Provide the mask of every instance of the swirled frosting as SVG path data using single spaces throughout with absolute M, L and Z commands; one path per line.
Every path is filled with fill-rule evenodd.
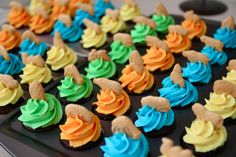
M 184 135 L 183 140 L 185 143 L 192 144 L 194 147 L 196 152 L 207 152 L 212 151 L 218 148 L 219 147 L 223 146 L 226 141 L 227 137 L 227 132 L 224 126 L 217 130 L 214 130 L 214 128 L 213 124 L 209 121 L 205 121 L 197 119 L 198 120 L 193 121 L 190 128 L 186 127 L 185 129 L 186 131 L 186 135 Z
M 29 55 L 37 55 L 44 56 L 44 55 L 48 48 L 47 44 L 45 42 L 41 42 L 37 44 L 36 42 L 32 41 L 31 40 L 27 38 L 28 39 L 23 40 L 21 44 L 20 45 L 20 49 L 19 53 L 21 54 L 23 53 L 27 53 Z
M 129 137 L 125 134 L 120 132 L 116 132 L 118 133 L 115 133 L 110 137 L 105 138 L 105 145 L 101 146 L 102 151 L 104 152 L 104 156 L 109 157 L 147 157 L 149 151 L 149 147 L 148 142 L 145 136 L 142 133 L 139 139 L 133 139 Z
M 83 98 L 88 98 L 92 93 L 93 89 L 93 85 L 91 81 L 86 76 L 82 75 L 81 76 L 83 79 L 83 83 L 81 84 L 77 84 L 72 77 L 66 77 L 62 80 L 61 81 L 61 85 L 57 87 L 59 91 L 60 97 L 66 98 L 68 100 L 66 101 L 75 102 Z
M 21 36 L 19 32 L 15 31 L 14 32 L 10 32 L 6 30 L 2 30 L 0 33 L 0 45 L 1 45 L 8 51 L 19 46 L 21 42 Z
M 158 15 L 156 14 L 152 16 L 152 20 L 156 23 L 157 27 L 156 26 L 156 31 L 164 34 L 167 33 L 168 33 L 168 28 L 170 25 L 174 25 L 175 23 L 175 21 L 173 17 L 169 15 L 169 16 L 162 15 Z
M 206 65 L 199 61 L 197 62 L 187 62 L 187 66 L 182 68 L 183 73 L 183 77 L 187 78 L 190 82 L 197 82 L 204 83 L 208 83 L 212 77 L 212 72 L 211 68 L 209 64 Z
M 24 64 L 22 62 L 16 55 L 12 54 L 9 53 L 10 60 L 9 61 L 4 59 L 1 55 L 0 58 L 0 73 L 2 74 L 6 74 L 10 75 L 19 74 L 24 66 Z
M 105 15 L 106 8 L 107 9 L 114 9 L 114 7 L 110 1 L 106 2 L 105 0 L 97 0 L 95 6 L 95 16 L 99 18 L 100 18 Z
M 151 48 L 147 50 L 147 54 L 146 54 L 142 57 L 143 61 L 144 64 L 149 71 L 154 71 L 158 69 L 160 69 L 162 71 L 167 70 L 172 67 L 175 61 L 175 59 L 172 53 L 167 52 L 163 49 L 152 46 L 154 47 L 149 47 Z
M 14 89 L 9 88 L 5 87 L 5 85 L 4 84 L 0 82 L 0 106 L 5 106 L 11 104 L 15 104 L 23 95 L 23 91 L 20 85 L 18 85 L 18 87 Z
M 123 64 L 127 62 L 131 53 L 132 52 L 136 49 L 135 48 L 133 45 L 129 46 L 124 45 L 121 41 L 114 41 L 111 45 L 111 50 L 108 55 L 109 55 L 112 60 L 119 64 Z
M 65 45 L 65 48 L 61 48 L 54 46 L 53 45 L 49 51 L 47 51 L 47 58 L 46 63 L 50 65 L 52 70 L 55 71 L 62 69 L 66 66 L 70 64 L 75 64 L 77 61 L 77 57 L 75 53 L 72 49 Z
M 8 22 L 13 26 L 16 28 L 19 28 L 23 26 L 28 26 L 29 22 L 30 24 L 30 19 L 31 17 L 28 11 L 24 8 L 20 9 L 16 8 L 12 8 L 8 14 Z
M 127 26 L 124 21 L 120 18 L 119 18 L 115 20 L 111 17 L 106 15 L 102 17 L 101 22 L 101 27 L 103 31 L 107 33 L 108 32 L 112 32 L 110 33 L 114 34 L 118 32 L 123 31 L 125 30 Z
M 206 103 L 205 107 L 206 107 L 207 110 L 214 112 L 222 116 L 223 119 L 230 118 L 228 117 L 235 119 L 236 117 L 236 102 L 235 98 L 230 95 L 222 94 L 210 93 L 210 98 L 209 100 L 205 99 Z
M 231 70 L 231 71 L 227 73 L 227 76 L 222 78 L 222 79 L 233 83 L 236 84 L 236 70 Z
M 168 112 L 160 112 L 158 111 L 154 108 L 149 107 L 148 105 L 145 105 L 136 112 L 136 114 L 138 118 L 135 122 L 135 125 L 138 127 L 142 127 L 144 131 L 144 132 L 148 132 L 156 130 L 157 131 L 161 129 L 166 126 L 171 126 L 174 122 L 174 114 L 173 110 L 169 110 Z
M 133 19 L 134 19 L 134 17 L 141 15 L 141 12 L 137 4 L 135 7 L 132 7 L 126 3 L 120 8 L 120 14 L 123 20 L 125 21 L 129 21 Z
M 101 125 L 99 120 L 97 116 L 93 114 L 93 118 L 91 123 L 89 123 L 85 121 L 78 116 L 74 117 L 67 117 L 67 119 L 64 125 L 60 125 L 59 127 L 61 131 L 60 135 L 60 139 L 62 140 L 66 140 L 69 142 L 69 146 L 74 148 L 79 147 L 85 145 L 90 142 L 94 142 L 98 140 L 101 134 Z
M 26 126 L 27 126 L 33 129 L 42 128 L 48 127 L 49 126 L 58 124 L 62 118 L 62 114 L 63 116 L 61 105 L 59 101 L 53 95 L 49 94 L 45 94 L 45 99 L 47 100 L 32 99 L 32 98 L 27 101 L 27 104 L 21 107 L 20 106 L 21 113 L 20 117 L 17 119 L 19 120 Z
M 94 16 L 91 15 L 87 12 L 81 9 L 78 9 L 76 12 L 74 19 L 75 24 L 78 26 L 84 26 L 83 20 L 86 19 L 88 19 L 96 23 L 100 22 L 99 21 L 99 19 Z
M 123 88 L 126 87 L 127 87 L 128 90 L 133 92 L 136 93 L 141 94 L 143 91 L 148 90 L 153 86 L 154 82 L 154 78 L 152 74 L 145 68 L 144 72 L 141 74 L 138 73 L 132 69 L 130 65 L 127 65 L 122 71 L 122 75 L 119 79 L 119 81 L 123 84 L 121 84 Z
M 208 62 L 212 65 L 213 64 L 217 64 L 221 65 L 225 64 L 227 60 L 227 56 L 225 52 L 221 51 L 223 52 L 220 52 L 209 46 L 206 46 L 200 51 L 204 54 L 209 58 L 210 62 Z
M 224 47 L 229 48 L 236 48 L 236 33 L 235 29 L 234 31 L 230 31 L 232 30 L 228 27 L 223 27 L 225 28 L 221 28 L 217 29 L 215 33 L 214 34 L 214 38 L 221 41 L 222 43 L 223 41 Z
M 50 18 L 52 17 L 44 18 L 42 16 L 35 14 L 37 15 L 33 15 L 31 19 L 31 23 L 29 24 L 30 30 L 34 31 L 36 34 L 40 34 L 49 32 L 53 29 L 54 23 L 54 21 Z
M 86 75 L 89 79 L 96 78 L 110 78 L 114 76 L 116 71 L 116 66 L 114 62 L 112 61 L 105 61 L 101 58 L 97 58 L 96 60 L 90 61 L 88 67 L 85 68 L 85 70 L 87 73 L 87 75 Z
M 178 84 L 174 84 L 170 77 L 166 77 L 162 82 L 163 87 L 162 88 L 158 90 L 160 94 L 161 97 L 164 97 L 168 99 L 172 107 L 179 106 L 183 107 L 190 104 L 190 103 L 194 103 L 198 101 L 198 93 L 196 88 L 189 82 L 185 80 L 184 83 L 185 83 L 184 87 L 180 87 Z
M 51 16 L 53 20 L 57 20 L 59 16 L 59 15 L 64 14 L 70 15 L 71 11 L 69 4 L 69 0 L 67 3 L 63 5 L 57 4 L 54 2 L 51 15 L 49 16 Z
M 76 5 L 78 2 L 88 4 L 92 3 L 91 2 L 90 0 L 70 0 L 69 2 L 70 4 L 71 14 L 73 17 L 75 13 L 78 8 L 78 6 Z

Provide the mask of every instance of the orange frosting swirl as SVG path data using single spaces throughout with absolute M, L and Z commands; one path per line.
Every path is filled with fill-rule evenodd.
M 96 115 L 93 115 L 93 119 L 91 123 L 85 121 L 78 116 L 72 117 L 67 117 L 67 119 L 64 125 L 60 125 L 59 127 L 62 132 L 61 131 L 60 138 L 62 140 L 66 140 L 69 142 L 69 146 L 74 148 L 82 146 L 86 144 L 91 141 L 93 142 L 99 139 L 101 132 L 101 126 L 100 121 Z
M 75 16 L 74 15 L 75 13 L 78 8 L 78 5 L 77 5 L 80 1 L 80 3 L 91 4 L 91 0 L 70 0 L 70 4 L 68 5 L 70 5 L 71 15 Z
M 31 18 L 31 21 L 30 26 L 29 24 L 31 30 L 38 34 L 41 34 L 45 32 L 50 32 L 52 29 L 54 25 L 54 20 L 53 22 L 52 18 L 49 17 L 45 18 L 40 15 L 36 14 Z
M 133 70 L 130 65 L 127 65 L 122 71 L 122 75 L 119 79 L 119 81 L 123 84 L 121 84 L 123 88 L 126 87 L 130 91 L 134 91 L 132 92 L 137 93 L 139 94 L 146 90 L 150 89 L 153 85 L 154 81 L 154 78 L 152 74 L 144 67 L 144 70 L 142 74 L 140 74 Z
M 182 51 L 189 50 L 191 48 L 192 44 L 191 40 L 186 36 L 182 36 L 176 33 L 170 33 L 166 36 L 166 40 L 163 41 L 168 45 L 168 46 L 171 52 L 174 53 L 181 53 Z
M 11 9 L 8 15 L 8 22 L 16 28 L 19 28 L 23 26 L 28 26 L 29 22 L 30 24 L 30 19 L 31 17 L 28 11 L 24 8 L 20 9 L 16 8 L 11 8 Z
M 160 71 L 169 70 L 167 69 L 171 68 L 175 61 L 173 54 L 169 52 L 166 52 L 164 49 L 158 48 L 155 46 L 151 47 L 147 50 L 147 54 L 142 57 L 143 61 L 144 64 L 149 71 L 154 71 L 158 69 L 162 70 Z
M 0 45 L 1 45 L 8 51 L 19 46 L 21 42 L 21 37 L 20 33 L 16 31 L 12 32 L 11 32 L 7 30 L 2 30 L 0 33 Z
M 100 94 L 97 95 L 97 97 L 98 101 L 93 103 L 95 105 L 97 105 L 96 111 L 99 113 L 106 114 L 104 115 L 112 114 L 117 117 L 123 115 L 130 107 L 130 101 L 129 97 L 125 91 L 122 91 L 122 94 L 120 95 L 117 94 L 111 90 L 100 90 Z
M 193 39 L 195 36 L 200 37 L 205 34 L 206 34 L 207 28 L 205 22 L 202 20 L 200 20 L 196 22 L 194 20 L 190 19 L 187 19 L 183 21 L 181 25 L 187 30 L 187 34 L 188 38 Z
M 66 14 L 70 15 L 71 11 L 70 8 L 69 3 L 64 5 L 56 4 L 54 3 L 52 10 L 52 11 L 51 15 L 52 19 L 56 21 L 58 18 L 60 14 Z

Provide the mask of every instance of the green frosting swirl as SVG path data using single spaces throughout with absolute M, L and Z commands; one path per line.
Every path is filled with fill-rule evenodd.
M 135 50 L 135 47 L 133 45 L 129 46 L 124 45 L 121 41 L 114 41 L 111 45 L 111 51 L 109 52 L 109 56 L 110 56 L 112 60 L 119 64 L 124 64 L 128 60 L 131 53 L 131 52 Z
M 156 30 L 156 31 L 164 34 L 168 33 L 168 29 L 169 25 L 174 25 L 175 23 L 175 21 L 173 17 L 172 16 L 158 15 L 153 15 L 152 18 L 153 22 L 154 20 L 157 25 Z
M 134 43 L 146 44 L 146 38 L 148 35 L 151 36 L 157 36 L 156 30 L 151 29 L 150 26 L 143 24 L 136 24 L 133 30 L 131 30 L 131 36 L 133 40 L 133 44 Z
M 112 61 L 105 61 L 101 58 L 99 58 L 97 59 L 89 62 L 88 68 L 87 66 L 85 69 L 85 70 L 87 73 L 87 75 L 86 75 L 89 79 L 96 78 L 109 78 L 113 77 L 116 71 L 116 67 L 114 62 Z
M 59 101 L 53 95 L 49 94 L 45 94 L 45 96 L 46 100 L 32 99 L 32 98 L 27 101 L 27 104 L 21 107 L 20 108 L 22 115 L 17 119 L 21 121 L 22 121 L 24 125 L 34 129 L 40 128 L 44 128 L 59 123 L 62 118 L 62 114 L 63 116 L 61 105 Z
M 83 75 L 80 76 L 83 78 L 83 84 L 80 85 L 80 84 L 75 83 L 73 78 L 71 77 L 66 77 L 62 80 L 61 81 L 61 86 L 58 86 L 60 97 L 64 97 L 68 100 L 67 101 L 75 102 L 83 98 L 88 98 L 92 93 L 93 89 L 93 85 L 90 79 Z

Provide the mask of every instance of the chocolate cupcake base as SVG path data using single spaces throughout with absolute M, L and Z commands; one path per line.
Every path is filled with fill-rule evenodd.
M 125 93 L 129 93 L 127 94 L 133 96 L 138 95 L 136 96 L 140 95 L 138 96 L 143 95 L 144 95 L 144 96 L 149 94 L 151 92 L 156 88 L 156 84 L 154 83 L 152 87 L 150 89 L 146 90 L 145 89 L 142 93 L 138 94 L 139 93 L 134 93 L 133 91 L 129 91 L 127 88 L 123 89 L 127 92 Z
M 177 110 L 181 110 L 190 109 L 194 103 L 191 103 L 182 107 L 181 105 L 171 107 L 172 109 Z
M 224 120 L 224 125 L 228 126 L 232 125 L 236 125 L 236 118 L 234 119 L 230 117 L 225 119 Z
M 24 101 L 25 100 L 21 97 L 15 104 L 9 104 L 5 106 L 0 106 L 0 114 L 6 114 L 12 111 L 20 106 Z

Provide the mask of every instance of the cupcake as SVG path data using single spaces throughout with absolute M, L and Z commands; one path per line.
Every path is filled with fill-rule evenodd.
M 60 33 L 63 40 L 66 40 L 70 42 L 75 42 L 80 39 L 83 33 L 83 32 L 82 28 L 78 27 L 73 21 L 72 23 L 72 20 L 69 15 L 64 14 L 60 14 L 62 15 L 59 15 L 58 19 L 54 26 L 54 28 L 52 33 L 54 36 L 56 32 L 58 32 Z
M 48 46 L 46 42 L 43 42 L 37 37 L 36 36 L 32 31 L 28 30 L 26 30 L 22 35 L 22 41 L 20 45 L 20 49 L 19 53 L 22 54 L 22 53 L 26 53 L 30 56 L 31 55 L 37 55 L 44 56 L 46 51 L 48 50 Z
M 130 32 L 131 36 L 133 40 L 133 43 L 144 44 L 146 44 L 146 37 L 149 36 L 157 36 L 156 29 L 155 31 L 156 25 L 156 23 L 150 19 L 143 16 L 138 16 L 133 19 L 135 20 L 133 20 L 136 24 L 132 30 Z
M 136 112 L 137 118 L 135 122 L 135 126 L 141 128 L 144 134 L 150 137 L 158 137 L 165 136 L 169 134 L 174 130 L 175 126 L 175 115 L 172 109 L 168 100 L 168 99 L 161 97 L 150 96 L 146 96 L 141 99 L 142 108 L 141 108 Z
M 113 135 L 105 138 L 105 145 L 101 146 L 102 151 L 104 152 L 104 156 L 122 156 L 143 157 L 147 157 L 149 154 L 149 145 L 147 140 L 145 136 L 137 129 L 133 123 L 128 117 L 124 116 L 120 116 L 118 117 L 112 121 L 112 128 L 111 128 Z
M 229 48 L 236 48 L 236 34 L 234 18 L 233 16 L 230 16 L 228 17 L 221 22 L 221 27 L 217 29 L 215 33 L 214 34 L 214 38 L 221 41 L 224 45 L 224 47 Z
M 178 54 L 182 52 L 183 51 L 189 50 L 191 48 L 192 44 L 191 40 L 187 37 L 187 32 L 182 26 L 178 25 L 172 25 L 168 27 L 169 34 L 167 35 L 165 40 L 164 41 L 168 46 L 170 50 L 172 53 L 176 53 Z
M 0 114 L 6 114 L 8 113 L 17 107 L 23 99 L 22 100 L 23 92 L 23 91 L 18 81 L 14 80 L 14 78 L 9 75 L 6 75 L 0 74 Z
M 16 28 L 18 28 L 28 26 L 29 22 L 30 24 L 30 19 L 31 17 L 27 9 L 20 3 L 16 1 L 11 1 L 10 4 L 10 8 L 11 8 L 8 14 L 8 22 L 13 26 Z
M 61 130 L 60 137 L 60 141 L 62 145 L 68 149 L 73 150 L 84 150 L 92 148 L 100 144 L 103 139 L 103 134 L 99 118 L 84 107 L 79 105 L 73 104 L 68 104 L 65 109 L 65 113 L 67 118 L 65 124 L 59 126 L 60 130 Z
M 60 97 L 63 99 L 64 104 L 68 104 L 68 102 L 80 102 L 82 103 L 88 98 L 92 95 L 93 89 L 93 85 L 90 79 L 89 79 L 85 76 L 79 73 L 79 72 L 75 65 L 69 64 L 71 65 L 67 65 L 64 69 L 64 79 L 60 81 L 62 83 L 56 88 L 58 88 Z
M 184 16 L 185 20 L 181 23 L 182 27 L 187 30 L 187 35 L 189 39 L 194 39 L 192 38 L 197 37 L 199 38 L 204 35 L 205 35 L 207 31 L 207 27 L 204 21 L 196 14 L 195 14 L 193 10 L 191 10 L 186 12 L 185 11 Z
M 202 47 L 204 48 L 200 51 L 204 54 L 209 57 L 210 62 L 209 62 L 211 65 L 216 64 L 221 65 L 225 64 L 227 60 L 227 56 L 225 52 L 223 50 L 223 46 L 224 46 L 222 42 L 213 38 L 205 36 L 201 36 L 200 39 L 204 44 L 205 42 L 205 47 Z
M 70 7 L 69 2 L 70 4 L 69 0 L 53 0 L 53 4 L 52 11 L 51 15 L 50 15 L 53 20 L 56 21 L 60 15 L 61 14 L 65 14 L 70 15 L 71 13 Z
M 131 103 L 130 105 L 130 100 L 128 95 L 123 89 L 122 91 L 122 87 L 118 82 L 104 78 L 94 78 L 93 83 L 97 85 L 101 88 L 100 93 L 97 94 L 97 101 L 93 103 L 93 112 L 101 119 L 106 120 L 110 120 L 114 119 L 114 118 L 128 113 L 130 109 Z
M 231 59 L 233 60 L 230 60 L 228 65 L 227 68 L 228 71 L 227 76 L 222 78 L 222 79 L 233 83 L 236 84 L 236 59 Z
M 177 108 L 184 108 L 188 107 L 193 103 L 197 102 L 198 98 L 198 92 L 196 88 L 188 81 L 183 79 L 181 66 L 178 64 L 177 63 L 170 74 L 170 76 L 165 78 L 162 82 L 163 87 L 158 90 L 158 93 L 159 91 L 161 97 L 164 97 L 168 99 L 170 103 L 171 107 Z
M 71 15 L 74 16 L 77 9 L 78 9 L 78 4 L 77 6 L 78 3 L 91 4 L 91 0 L 69 0 L 69 4 L 70 2 L 69 6 L 70 4 Z
M 212 71 L 209 62 L 209 58 L 205 55 L 199 52 L 192 50 L 188 51 L 183 51 L 182 55 L 188 59 L 189 61 L 188 63 L 187 61 L 187 66 L 183 68 L 182 67 L 183 77 L 185 78 L 192 83 L 201 83 L 205 84 L 209 83 L 212 77 Z
M 81 42 L 83 47 L 86 48 L 90 48 L 94 47 L 97 48 L 101 47 L 106 43 L 107 39 L 107 35 L 106 33 L 102 31 L 101 27 L 95 23 L 87 19 L 85 19 L 84 21 L 84 25 L 85 24 L 87 28 L 85 29 L 83 33 Z
M 136 16 L 140 16 L 141 14 L 140 8 L 139 7 L 137 3 L 133 0 L 123 0 L 124 2 L 124 3 L 119 10 L 120 10 L 120 14 L 123 20 L 125 21 L 129 21 L 133 20 Z
M 50 32 L 53 28 L 54 24 L 54 21 L 53 20 L 43 8 L 36 8 L 34 12 L 34 14 L 31 19 L 31 21 L 29 25 L 31 31 L 35 32 L 37 34 L 41 34 Z
M 142 58 L 141 57 L 138 51 L 133 51 L 130 56 L 129 61 L 129 65 L 126 65 L 124 69 L 122 70 L 122 74 L 118 81 L 120 81 L 123 88 L 127 88 L 129 92 L 140 94 L 151 89 L 153 87 L 154 83 L 154 78 L 153 76 L 147 69 L 143 64 Z
M 2 45 L 6 50 L 7 51 L 13 50 L 14 48 L 18 48 L 21 42 L 21 37 L 20 33 L 16 31 L 16 30 L 13 26 L 5 24 L 4 25 L 3 23 L 2 28 L 0 32 L 0 45 Z
M 170 15 L 169 14 L 167 10 L 164 5 L 160 2 L 158 2 L 156 8 L 156 14 L 152 15 L 152 19 L 156 24 L 156 31 L 159 33 L 164 34 L 168 33 L 168 28 L 170 25 L 174 25 L 175 23 L 175 22 L 174 18 Z
M 116 72 L 116 66 L 114 62 L 110 60 L 109 56 L 107 55 L 107 51 L 105 50 L 97 50 L 93 49 L 89 54 L 88 58 L 89 64 L 88 62 L 88 67 L 85 68 L 85 70 L 87 74 L 86 76 L 90 79 L 95 78 L 110 78 L 114 76 Z
M 114 7 L 110 1 L 111 0 L 97 0 L 94 7 L 95 7 L 95 16 L 99 19 L 104 16 L 107 9 L 114 9 Z
M 223 120 L 221 116 L 215 113 L 208 111 L 200 104 L 197 103 L 193 105 L 192 109 L 194 113 L 196 116 L 196 118 L 192 123 L 190 128 L 186 127 L 184 135 L 182 141 L 182 145 L 186 148 L 191 149 L 196 156 L 216 156 L 220 151 L 221 153 L 221 149 L 224 145 L 227 139 L 227 131 L 225 127 L 223 125 Z
M 20 59 L 15 55 L 7 52 L 4 47 L 0 45 L 0 74 L 14 75 L 19 74 L 24 66 L 24 65 Z
M 173 65 L 175 61 L 175 59 L 173 55 L 170 51 L 166 43 L 154 36 L 147 36 L 146 39 L 147 44 L 150 48 L 146 50 L 148 52 L 142 57 L 145 67 L 150 71 L 154 71 L 159 69 L 162 71 L 170 69 Z
M 39 8 L 43 8 L 48 14 L 51 12 L 51 8 L 53 4 L 53 1 L 55 0 L 30 0 L 29 10 L 31 15 L 34 15 L 35 14 L 34 10 L 35 12 L 35 9 Z
M 118 33 L 116 32 L 121 32 L 125 30 L 126 30 L 127 26 L 126 24 L 121 17 L 119 12 L 120 11 L 116 10 L 107 9 L 106 11 L 106 15 L 102 17 L 101 22 L 101 27 L 103 31 L 107 33 L 109 32 L 113 34 Z
M 122 33 L 118 33 L 113 36 L 113 41 L 111 45 L 110 46 L 111 49 L 108 55 L 110 56 L 111 60 L 118 64 L 123 64 L 127 62 L 129 58 L 131 53 L 136 49 L 133 45 L 133 41 L 130 35 L 128 34 Z

